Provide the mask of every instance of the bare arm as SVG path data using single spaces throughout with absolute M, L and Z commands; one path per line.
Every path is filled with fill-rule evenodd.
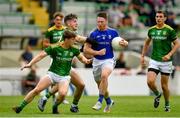
M 151 40 L 150 38 L 147 38 L 144 43 L 144 46 L 143 47 L 141 56 L 144 57 L 146 53 L 149 48 L 149 47 Z
M 80 62 L 81 61 L 83 63 L 87 64 L 91 63 L 92 60 L 90 59 L 88 59 L 81 53 L 77 56 Z
M 38 62 L 46 56 L 47 56 L 47 53 L 44 51 L 42 51 L 37 55 L 27 64 L 22 67 L 21 68 L 22 71 L 24 68 L 29 68 L 34 64 Z
M 162 56 L 163 61 L 166 61 L 170 59 L 171 57 L 177 50 L 180 46 L 180 44 L 177 38 L 175 41 L 173 41 L 174 46 L 173 47 L 171 51 L 166 55 L 163 57 Z
M 86 41 L 87 37 L 81 36 L 82 35 L 77 35 L 76 37 L 76 41 L 82 44 L 84 44 Z
M 141 62 L 142 66 L 143 66 L 147 65 L 145 63 L 144 57 L 146 53 L 149 48 L 149 47 L 151 40 L 150 38 L 147 38 L 144 43 L 144 45 L 142 51 L 141 58 Z
M 45 38 L 44 40 L 43 38 L 43 47 L 48 48 L 46 47 L 50 46 L 50 42 L 49 39 Z
M 89 54 L 94 56 L 97 55 L 105 55 L 106 51 L 106 49 L 102 49 L 98 51 L 92 49 L 91 46 L 92 48 L 91 44 L 87 43 L 84 44 L 84 49 L 83 50 L 85 54 Z

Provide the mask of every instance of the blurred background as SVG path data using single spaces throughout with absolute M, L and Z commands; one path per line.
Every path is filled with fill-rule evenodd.
M 20 71 L 20 67 L 23 63 L 28 62 L 40 51 L 42 50 L 42 42 L 45 32 L 48 28 L 54 12 L 59 11 L 63 12 L 65 14 L 74 13 L 78 15 L 78 22 L 79 26 L 78 33 L 87 37 L 91 30 L 96 27 L 96 13 L 100 11 L 107 11 L 109 15 L 109 26 L 117 29 L 122 37 L 129 41 L 129 46 L 123 50 L 119 51 L 115 51 L 115 57 L 117 60 L 116 68 L 109 79 L 109 87 L 111 95 L 152 95 L 146 84 L 146 76 L 147 68 L 140 65 L 140 56 L 143 44 L 147 34 L 148 28 L 155 25 L 155 12 L 160 9 L 166 11 L 168 16 L 166 23 L 172 27 L 177 31 L 178 37 L 180 36 L 180 0 L 87 0 L 15 0 L 0 0 L 0 95 L 21 95 L 25 94 L 34 87 L 40 78 L 45 75 L 50 63 L 50 58 L 46 58 L 42 61 L 38 63 L 31 70 Z M 86 85 L 85 90 L 85 95 L 97 95 L 99 90 L 91 88 L 97 88 L 93 78 L 91 65 L 85 65 L 74 59 L 73 65 L 79 72 Z M 170 90 L 173 95 L 180 95 L 180 49 L 173 57 L 174 71 L 170 79 Z M 68 95 L 71 95 L 74 90 L 73 87 L 69 89 Z M 148 63 L 148 56 L 151 52 L 151 48 L 148 52 L 146 60 Z M 159 79 L 156 83 L 159 84 Z

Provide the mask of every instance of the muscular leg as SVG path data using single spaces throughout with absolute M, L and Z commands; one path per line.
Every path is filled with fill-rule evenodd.
M 73 104 L 76 105 L 77 105 L 82 95 L 85 85 L 83 81 L 80 77 L 78 73 L 74 70 L 72 69 L 70 73 L 71 78 L 71 82 L 74 86 L 75 84 L 76 89 L 74 95 Z
M 106 92 L 107 92 L 108 84 L 108 78 L 112 71 L 113 70 L 107 67 L 105 67 L 102 69 L 101 76 L 101 81 L 99 85 L 99 94 L 101 94 L 105 96 Z
M 35 96 L 36 96 L 43 90 L 51 85 L 51 82 L 48 76 L 46 76 L 41 79 L 40 80 L 35 88 L 26 95 L 24 99 L 18 107 L 14 107 L 13 110 L 17 113 L 18 113 L 29 103 L 33 100 Z
M 154 93 L 157 97 L 159 94 L 159 93 L 155 84 L 155 82 L 157 75 L 155 72 L 151 71 L 150 70 L 147 74 L 147 83 L 149 87 Z
M 66 81 L 62 81 L 58 83 L 58 96 L 56 98 L 55 104 L 53 106 L 53 114 L 58 114 L 59 113 L 58 110 L 58 105 L 62 103 L 66 96 L 68 91 L 69 85 L 69 81 L 68 80 Z
M 169 106 L 169 100 L 170 94 L 168 86 L 169 75 L 161 75 L 161 84 L 162 88 L 165 101 L 165 106 Z

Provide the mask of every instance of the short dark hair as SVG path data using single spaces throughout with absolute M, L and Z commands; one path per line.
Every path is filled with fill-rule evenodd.
M 164 17 L 167 17 L 167 13 L 161 10 L 159 10 L 155 13 L 157 14 L 158 13 L 164 14 Z
M 106 12 L 99 12 L 97 15 L 97 17 L 101 17 L 107 20 L 108 18 L 108 16 Z
M 62 18 L 64 18 L 64 17 L 63 13 L 59 12 L 55 12 L 53 15 L 54 20 L 57 16 L 58 16 Z
M 75 38 L 76 36 L 76 35 L 73 31 L 67 30 L 65 30 L 63 34 L 63 39 L 65 40 L 66 39 Z
M 64 18 L 64 22 L 66 25 L 67 21 L 74 19 L 77 19 L 78 18 L 76 14 L 71 14 L 73 13 L 66 15 Z

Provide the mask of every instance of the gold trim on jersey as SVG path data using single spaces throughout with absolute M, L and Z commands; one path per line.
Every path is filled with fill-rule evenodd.
M 173 28 L 166 24 L 164 24 L 163 27 L 160 28 L 156 25 L 153 26 L 149 28 L 149 30 L 155 28 L 159 29 L 163 29 L 165 27 L 171 30 L 173 30 Z
M 57 28 L 55 25 L 51 27 L 48 29 L 49 32 L 56 29 L 58 30 L 62 30 L 66 29 L 66 27 L 62 25 L 60 28 Z

